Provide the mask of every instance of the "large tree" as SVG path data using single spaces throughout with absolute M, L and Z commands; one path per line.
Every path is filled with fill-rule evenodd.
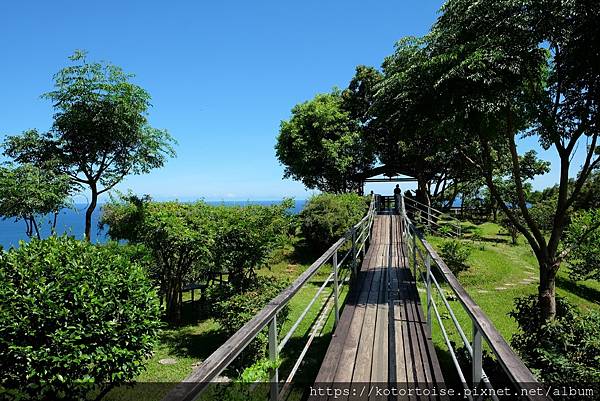
M 285 166 L 284 177 L 299 180 L 308 188 L 337 193 L 358 190 L 360 183 L 355 180 L 355 175 L 371 167 L 375 158 L 363 134 L 360 121 L 352 116 L 350 112 L 344 108 L 344 100 L 339 90 L 335 90 L 331 93 L 319 94 L 309 101 L 296 105 L 292 110 L 292 118 L 282 122 L 275 147 L 277 158 Z
M 377 147 L 377 155 L 384 164 L 394 166 L 405 174 L 415 177 L 418 183 L 417 200 L 429 205 L 432 197 L 452 200 L 461 188 L 459 183 L 472 180 L 472 169 L 465 169 L 458 156 L 456 149 L 445 135 L 440 95 L 435 89 L 435 83 L 441 72 L 428 63 L 431 56 L 424 39 L 409 37 L 397 42 L 395 53 L 384 60 L 383 67 L 383 78 L 377 85 L 370 113 L 373 117 L 368 131 Z
M 551 319 L 556 315 L 555 278 L 561 263 L 571 250 L 558 247 L 568 220 L 569 208 L 576 200 L 591 173 L 600 163 L 598 141 L 600 130 L 598 109 L 600 98 L 600 54 L 597 45 L 600 39 L 600 10 L 596 1 L 584 0 L 487 0 L 475 2 L 468 0 L 448 0 L 429 37 L 432 69 L 443 66 L 444 72 L 435 83 L 436 90 L 444 95 L 447 117 L 454 129 L 453 138 L 464 159 L 484 177 L 492 195 L 509 219 L 528 241 L 538 261 L 540 270 L 539 299 L 543 320 Z M 517 146 L 517 138 L 524 136 L 536 136 L 542 148 L 554 151 L 559 161 L 559 180 L 553 208 L 552 227 L 549 233 L 544 232 L 529 210 L 526 200 L 525 179 Z M 505 195 L 494 181 L 494 170 L 498 160 L 505 155 L 509 155 L 517 209 L 510 209 Z M 579 167 L 573 158 L 578 149 L 585 154 Z M 578 166 L 578 170 L 570 186 L 570 172 Z
M 28 163 L 69 176 L 74 187 L 90 190 L 90 200 L 85 215 L 85 236 L 89 241 L 91 228 L 91 217 L 97 205 L 99 195 L 112 189 L 129 174 L 142 174 L 163 166 L 167 158 L 174 156 L 173 140 L 167 131 L 150 127 L 146 116 L 150 103 L 150 96 L 143 88 L 130 82 L 131 76 L 118 67 L 107 63 L 87 62 L 85 52 L 77 51 L 70 58 L 73 64 L 60 70 L 54 77 L 55 89 L 43 96 L 52 101 L 55 111 L 53 127 L 46 133 L 41 133 L 36 130 L 25 131 L 22 135 L 8 137 L 5 143 L 5 154 L 19 163 Z

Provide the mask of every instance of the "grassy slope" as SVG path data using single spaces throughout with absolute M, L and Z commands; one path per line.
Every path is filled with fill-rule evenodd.
M 536 259 L 525 239 L 521 236 L 517 245 L 510 244 L 510 237 L 502 232 L 498 225 L 488 222 L 477 226 L 467 224 L 464 242 L 471 244 L 473 251 L 467 263 L 471 268 L 459 274 L 458 279 L 470 295 L 488 316 L 503 336 L 509 343 L 511 337 L 518 329 L 516 322 L 507 313 L 512 310 L 515 297 L 537 293 L 538 269 Z M 567 267 L 562 265 L 557 278 L 557 293 L 585 310 L 593 309 L 600 310 L 600 283 L 590 281 L 578 282 L 569 279 Z M 443 350 L 447 349 L 436 322 L 433 329 L 433 338 L 443 363 L 453 371 L 452 363 L 449 354 Z M 463 344 L 443 305 L 441 298 L 437 295 L 436 302 L 443 316 L 443 322 L 451 337 L 459 345 Z M 455 313 L 469 340 L 471 339 L 471 323 L 458 301 L 450 301 L 451 306 Z M 469 239 L 470 233 L 475 227 L 479 228 L 483 240 L 474 242 Z M 431 236 L 427 240 L 437 249 L 444 239 Z M 529 284 L 521 280 L 534 278 Z

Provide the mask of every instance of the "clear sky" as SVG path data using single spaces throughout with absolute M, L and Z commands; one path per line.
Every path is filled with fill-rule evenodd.
M 327 1 L 123 1 L 21 1 L 0 2 L 0 46 L 2 57 L 0 65 L 0 136 L 19 133 L 28 128 L 48 129 L 53 118 L 50 102 L 39 97 L 52 87 L 52 75 L 68 63 L 67 57 L 76 49 L 86 49 L 90 60 L 109 61 L 136 75 L 135 81 L 151 94 L 153 107 L 148 118 L 153 126 L 168 129 L 178 142 L 176 159 L 170 160 L 164 168 L 147 175 L 128 178 L 119 188 L 152 195 L 157 198 L 204 199 L 278 199 L 286 195 L 303 199 L 309 194 L 300 183 L 282 179 L 282 168 L 275 157 L 274 146 L 280 121 L 288 118 L 293 106 L 335 86 L 345 87 L 359 64 L 379 66 L 384 57 L 392 53 L 394 43 L 405 35 L 424 35 L 435 20 L 441 1 L 411 1 L 403 0 L 372 2 L 351 0 Z M 554 173 L 536 181 L 536 187 L 543 187 L 557 180 Z M 391 192 L 392 185 L 387 185 L 378 189 Z

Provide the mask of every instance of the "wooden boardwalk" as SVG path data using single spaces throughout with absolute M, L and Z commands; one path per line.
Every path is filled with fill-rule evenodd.
M 349 399 L 386 399 L 368 393 L 371 387 L 387 385 L 391 388 L 405 389 L 443 387 L 443 378 L 424 313 L 421 307 L 414 279 L 409 268 L 406 249 L 402 241 L 400 216 L 388 214 L 375 216 L 370 246 L 363 261 L 357 281 L 353 285 L 315 382 L 316 387 L 346 388 L 351 389 Z M 398 397 L 398 399 L 439 399 L 436 397 Z M 327 397 L 319 396 L 312 399 L 327 399 Z M 345 397 L 329 397 L 329 399 L 340 399 Z

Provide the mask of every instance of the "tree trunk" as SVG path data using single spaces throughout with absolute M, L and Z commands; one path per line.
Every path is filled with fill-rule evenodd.
M 181 284 L 179 280 L 172 280 L 169 284 L 166 293 L 166 316 L 167 320 L 173 323 L 179 323 L 181 319 L 180 296 Z
M 85 240 L 90 241 L 91 239 L 91 225 L 92 215 L 97 205 L 98 194 L 95 182 L 94 184 L 90 184 L 91 192 L 91 200 L 89 205 L 86 211 L 85 218 Z
M 561 263 L 554 261 L 545 261 L 540 264 L 540 283 L 538 289 L 538 295 L 542 320 L 547 321 L 553 319 L 556 315 L 556 298 L 555 283 L 556 273 Z

